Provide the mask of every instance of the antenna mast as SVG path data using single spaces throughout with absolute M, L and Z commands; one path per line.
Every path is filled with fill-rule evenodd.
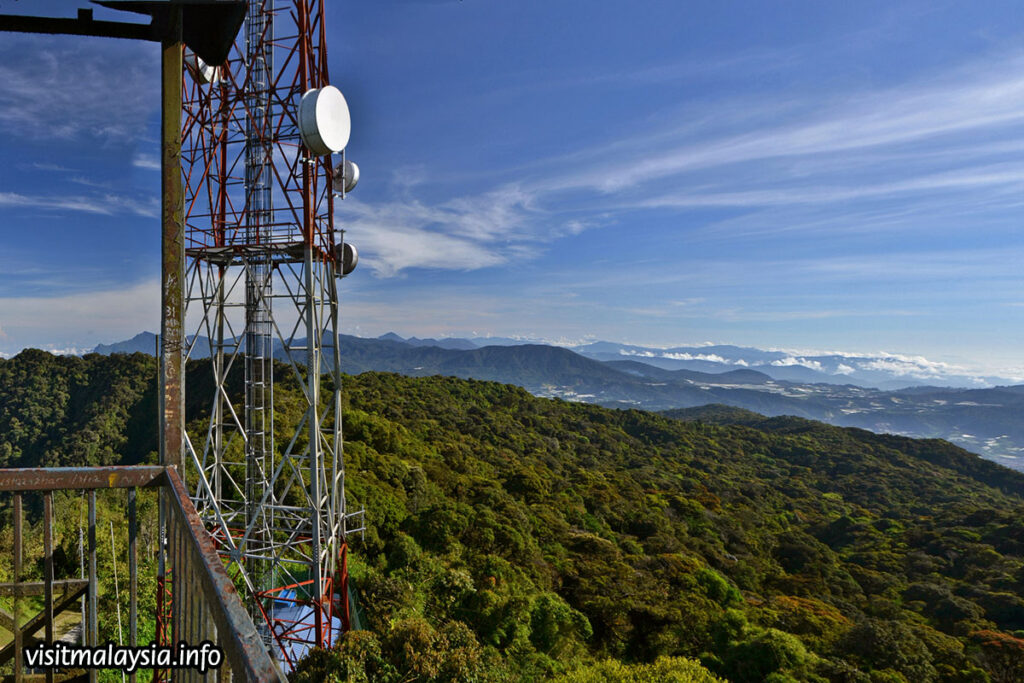
M 344 562 L 347 534 L 361 530 L 362 513 L 346 511 L 341 426 L 337 280 L 354 268 L 355 250 L 346 247 L 334 225 L 334 201 L 354 185 L 343 154 L 350 128 L 346 101 L 328 81 L 323 0 L 253 0 L 248 5 L 244 45 L 237 45 L 224 65 L 214 66 L 186 53 L 182 158 L 185 189 L 188 358 L 207 362 L 211 375 L 191 380 L 213 390 L 205 429 L 186 436 L 184 463 L 190 494 L 242 590 L 244 599 L 272 654 L 290 668 L 311 646 L 327 647 L 348 624 L 347 570 Z M 275 358 L 288 388 L 285 395 L 274 395 Z

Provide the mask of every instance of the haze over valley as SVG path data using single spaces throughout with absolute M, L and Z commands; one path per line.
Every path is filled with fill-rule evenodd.
M 887 355 L 878 357 L 829 354 L 798 356 L 784 352 L 732 346 L 707 346 L 664 349 L 598 342 L 566 347 L 532 343 L 528 340 L 495 337 L 426 339 L 389 333 L 373 339 L 341 335 L 342 369 L 350 375 L 370 371 L 394 372 L 410 376 L 445 375 L 502 382 L 521 386 L 535 395 L 616 407 L 661 411 L 718 404 L 741 408 L 769 416 L 792 415 L 834 424 L 921 438 L 942 438 L 1013 469 L 1024 470 L 1024 385 L 1014 385 L 1011 379 L 963 374 L 963 370 L 917 357 Z M 97 353 L 153 353 L 155 335 L 143 332 L 129 340 L 95 347 Z M 208 340 L 193 338 L 191 358 L 208 357 Z M 276 357 L 286 362 L 287 358 L 278 345 Z

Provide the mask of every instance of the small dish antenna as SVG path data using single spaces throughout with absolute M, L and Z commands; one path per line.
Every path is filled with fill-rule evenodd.
M 346 242 L 335 245 L 334 249 L 337 262 L 341 265 L 340 276 L 347 276 L 355 269 L 358 263 L 358 252 L 354 245 Z
M 299 105 L 299 130 L 303 143 L 314 156 L 321 156 L 342 151 L 349 141 L 351 126 L 349 111 L 345 97 L 336 87 L 329 85 L 322 88 L 308 90 L 303 96 Z
M 346 159 L 334 169 L 334 184 L 335 188 L 342 188 L 345 193 L 351 192 L 356 186 L 360 178 L 360 172 L 359 168 L 355 163 Z
M 208 64 L 200 57 L 194 54 L 189 54 L 185 56 L 185 63 L 187 67 L 197 81 L 202 84 L 215 84 L 221 80 L 221 71 L 220 67 L 215 67 Z

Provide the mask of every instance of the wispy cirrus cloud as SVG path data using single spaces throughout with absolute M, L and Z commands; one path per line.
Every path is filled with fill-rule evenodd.
M 33 169 L 47 172 L 62 173 L 74 172 L 76 170 L 59 164 L 43 162 L 34 162 L 30 165 Z
M 748 322 L 769 323 L 823 320 L 833 318 L 857 318 L 900 317 L 914 316 L 918 314 L 912 310 L 891 308 L 879 308 L 871 306 L 865 306 L 858 308 L 833 308 L 825 309 L 811 308 L 795 310 L 755 310 L 747 308 L 737 307 L 716 310 L 711 313 L 712 317 L 731 322 Z
M 368 204 L 352 198 L 346 200 L 339 209 L 342 224 L 358 246 L 371 255 L 367 262 L 377 275 L 388 276 L 410 267 L 423 267 L 450 270 L 471 270 L 505 263 L 528 243 L 549 241 L 553 235 L 543 235 L 538 228 L 542 221 L 532 222 L 530 218 L 539 218 L 542 214 L 532 205 L 534 196 L 512 185 L 479 195 L 458 198 L 431 206 L 417 200 L 383 204 Z M 571 231 L 578 226 L 566 224 L 565 229 Z
M 726 56 L 708 56 L 701 59 L 687 58 L 674 61 L 655 62 L 597 72 L 592 68 L 571 69 L 552 79 L 550 69 L 521 71 L 507 76 L 510 84 L 486 90 L 481 97 L 519 97 L 540 91 L 606 86 L 624 88 L 685 82 L 694 83 L 705 83 L 712 80 L 735 79 L 741 75 L 763 74 L 794 65 L 801 59 L 799 48 L 753 49 L 749 48 Z
M 155 155 L 138 153 L 132 160 L 132 166 L 139 169 L 157 171 L 161 170 L 161 164 L 159 159 Z
M 55 211 L 78 212 L 103 215 L 128 214 L 150 218 L 159 216 L 159 201 L 153 197 L 131 197 L 121 194 L 108 193 L 93 195 L 29 195 L 13 192 L 0 192 L 0 207 L 25 207 L 47 211 Z
M 489 246 L 477 244 L 472 241 L 433 231 L 416 214 L 399 216 L 405 220 L 399 222 L 394 220 L 395 212 L 385 211 L 346 223 L 347 229 L 354 237 L 354 243 L 370 257 L 362 257 L 378 276 L 390 276 L 408 268 L 418 267 L 448 270 L 473 270 L 503 263 L 506 259 Z
M 156 47 L 136 41 L 97 41 L 86 38 L 7 35 L 0 47 L 0 125 L 18 136 L 47 141 L 67 140 L 85 135 L 103 141 L 128 141 L 142 137 L 150 115 L 159 108 Z
M 1024 186 L 1024 167 L 1009 152 L 1024 145 L 1024 55 L 1000 55 L 906 83 L 852 93 L 789 92 L 781 98 L 707 101 L 680 115 L 677 123 L 639 130 L 568 155 L 534 163 L 528 180 L 438 202 L 405 198 L 356 209 L 354 234 L 363 226 L 377 231 L 363 238 L 379 275 L 392 275 L 408 267 L 474 268 L 506 263 L 508 245 L 539 248 L 563 235 L 578 233 L 595 223 L 590 217 L 600 212 L 603 222 L 636 218 L 637 212 L 652 210 L 686 212 L 701 209 L 735 209 L 744 212 L 714 226 L 718 235 L 801 231 L 838 233 L 871 227 L 895 229 L 924 225 L 923 216 L 935 215 L 940 224 L 953 214 L 989 226 L 995 211 L 1013 209 Z M 403 240 L 443 243 L 441 250 L 403 247 Z M 419 185 L 406 185 L 403 194 L 415 193 Z M 451 249 L 452 258 L 436 258 Z
M 825 204 L 855 200 L 885 198 L 903 195 L 950 192 L 983 188 L 1000 190 L 1024 187 L 1024 164 L 1001 164 L 967 168 L 886 183 L 852 184 L 844 187 L 824 185 L 805 187 L 788 186 L 735 192 L 681 193 L 664 195 L 639 201 L 637 207 L 651 208 L 739 207 L 808 204 Z
M 666 145 L 661 131 L 657 148 L 645 144 L 642 137 L 635 141 L 638 154 L 630 159 L 618 159 L 613 173 L 601 170 L 564 175 L 562 182 L 566 188 L 587 188 L 610 192 L 690 171 L 772 159 L 842 153 L 834 162 L 841 166 L 846 153 L 867 149 L 914 144 L 939 137 L 1024 124 L 1024 77 L 1019 76 L 1024 59 L 1018 56 L 1000 60 L 997 66 L 989 62 L 959 69 L 929 82 L 821 99 L 809 95 L 796 107 L 798 120 L 782 120 L 778 106 L 773 103 L 764 108 L 772 118 L 736 134 L 723 133 L 708 141 L 687 131 L 686 139 Z M 761 108 L 758 102 L 751 102 L 752 112 Z

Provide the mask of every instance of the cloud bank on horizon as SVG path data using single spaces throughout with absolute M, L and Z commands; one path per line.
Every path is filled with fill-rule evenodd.
M 902 355 L 1023 376 L 1024 300 L 1017 263 L 1024 254 L 1024 236 L 1017 228 L 1024 201 L 1024 52 L 1019 47 L 1024 18 L 1010 2 L 968 7 L 869 2 L 846 8 L 805 1 L 782 9 L 751 1 L 726 8 L 651 1 L 641 13 L 620 3 L 530 0 L 511 7 L 480 3 L 385 2 L 329 8 L 331 72 L 353 108 L 354 128 L 349 154 L 364 169 L 360 188 L 339 207 L 337 218 L 360 249 L 363 265 L 346 283 L 343 300 L 347 330 L 371 336 L 393 329 L 421 336 L 478 333 L 592 337 L 671 347 L 690 339 L 712 339 L 757 347 L 899 349 Z M 3 36 L 0 53 L 0 122 L 15 132 L 0 149 L 0 353 L 31 345 L 86 348 L 155 327 L 158 245 L 156 52 L 148 45 L 69 38 Z

